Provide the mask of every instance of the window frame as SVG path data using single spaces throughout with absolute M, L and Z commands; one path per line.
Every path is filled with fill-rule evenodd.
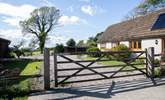
M 129 44 L 131 45 L 129 45 L 130 49 L 137 50 L 141 50 L 142 48 L 142 44 L 141 40 L 132 40 L 132 42 L 131 40 Z M 140 44 L 139 45 L 139 43 L 140 43 Z

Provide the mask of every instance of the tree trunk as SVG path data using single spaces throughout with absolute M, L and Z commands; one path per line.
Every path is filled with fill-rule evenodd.
M 45 42 L 44 41 L 40 41 L 39 45 L 40 47 L 40 53 L 43 54 L 43 50 L 45 45 Z

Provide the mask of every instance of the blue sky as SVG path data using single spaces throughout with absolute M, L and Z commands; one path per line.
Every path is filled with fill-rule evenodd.
M 0 0 L 0 37 L 3 37 L 8 39 L 12 41 L 12 45 L 18 42 L 23 38 L 28 43 L 32 37 L 31 35 L 24 35 L 21 33 L 21 29 L 18 24 L 20 20 L 22 20 L 26 19 L 30 16 L 30 12 L 31 12 L 35 9 L 44 6 L 54 6 L 59 9 L 60 9 L 61 14 L 61 18 L 59 19 L 60 27 L 54 28 L 54 30 L 50 33 L 49 38 L 47 42 L 47 46 L 53 46 L 57 43 L 64 43 L 70 38 L 72 38 L 76 40 L 76 41 L 81 40 L 87 40 L 89 36 L 94 36 L 97 34 L 96 33 L 104 31 L 108 26 L 116 23 L 122 21 L 127 14 L 143 0 Z

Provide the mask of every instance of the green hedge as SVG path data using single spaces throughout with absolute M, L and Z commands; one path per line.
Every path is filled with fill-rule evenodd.
M 97 52 L 99 53 L 89 54 L 90 57 L 100 57 L 102 55 L 98 52 L 100 52 L 99 48 L 95 47 L 90 47 L 92 48 L 88 48 L 87 51 L 88 52 Z
M 129 58 L 131 55 L 130 51 L 129 53 L 130 49 L 126 46 L 127 45 L 121 44 L 116 46 L 110 49 L 113 51 L 127 51 L 129 52 L 118 54 L 114 54 L 114 57 L 118 59 Z

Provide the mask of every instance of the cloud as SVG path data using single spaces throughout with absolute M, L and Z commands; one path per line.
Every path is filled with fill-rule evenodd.
M 18 6 L 13 5 L 1 2 L 0 3 L 0 14 L 4 16 L 2 21 L 10 25 L 14 26 L 18 26 L 19 21 L 22 20 L 23 20 L 29 17 L 31 12 L 36 8 L 37 7 L 35 7 L 31 5 L 26 4 Z
M 74 24 L 85 23 L 85 20 L 80 18 L 76 16 L 63 16 L 59 19 L 59 23 L 63 25 Z
M 26 36 L 23 35 L 20 29 L 10 29 L 6 30 L 4 29 L 0 29 L 0 37 L 2 37 L 11 41 L 11 45 L 17 44 L 17 43 L 23 39 L 23 40 L 31 42 L 30 41 L 30 39 L 34 36 L 30 34 L 29 34 Z
M 95 7 L 93 7 L 89 5 L 85 5 L 81 7 L 81 11 L 84 12 L 84 13 L 89 15 L 92 16 L 96 13 L 96 11 Z
M 49 39 L 46 43 L 46 47 L 53 47 L 58 43 L 60 43 L 65 44 L 69 38 L 72 38 L 70 36 L 62 35 L 49 35 L 48 37 Z

